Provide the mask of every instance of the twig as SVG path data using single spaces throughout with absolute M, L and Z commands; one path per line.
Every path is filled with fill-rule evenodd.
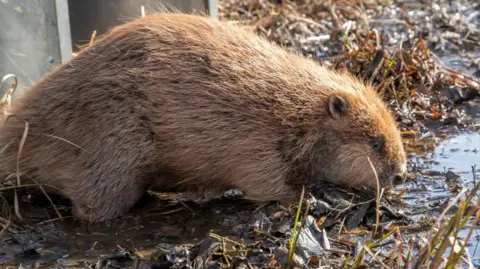
M 333 21 L 336 25 L 336 27 L 341 28 L 342 28 L 342 24 L 335 11 L 336 11 L 335 8 L 335 4 L 333 4 L 332 6 L 331 4 L 329 11 L 332 17 Z
M 220 241 L 224 240 L 235 245 L 238 245 L 243 248 L 245 248 L 247 247 L 243 244 L 239 242 L 237 242 L 228 238 L 224 237 L 221 236 L 210 231 L 209 236 L 219 241 Z
M 288 269 L 290 268 L 293 258 L 294 248 L 295 248 L 299 233 L 297 230 L 298 222 L 299 222 L 300 214 L 304 198 L 305 188 L 303 184 L 302 186 L 302 190 L 297 210 L 293 229 L 292 236 L 290 240 L 290 244 L 287 268 Z
M 88 46 L 89 47 L 91 47 L 93 45 L 97 32 L 98 31 L 94 30 L 91 35 L 90 40 Z
M 372 170 L 374 173 L 377 185 L 377 192 L 376 211 L 376 223 L 372 237 L 374 238 L 376 235 L 380 221 L 379 212 L 380 203 L 381 197 L 383 193 L 383 187 L 380 191 L 380 184 L 378 176 L 376 170 L 373 165 L 373 164 L 368 156 L 367 155 L 367 159 L 370 165 Z
M 225 240 L 226 239 L 222 238 L 222 254 L 226 262 L 228 267 L 230 267 L 230 263 L 226 253 L 226 247 Z
M 88 153 L 90 153 L 89 151 L 82 147 L 68 140 L 54 135 L 44 134 L 39 134 L 41 135 L 57 139 L 67 143 L 80 149 Z
M 476 168 L 476 164 L 475 164 L 471 166 L 472 170 L 474 185 L 477 185 L 477 181 Z
M 370 248 L 369 248 L 365 245 L 364 244 L 363 249 L 372 256 L 372 258 L 381 264 L 382 264 L 383 268 L 391 268 L 384 263 L 384 262 L 377 258 L 377 256 L 372 252 Z
M 0 187 L 0 191 L 10 190 L 13 189 L 13 190 L 21 188 L 31 187 L 35 187 L 44 186 L 54 188 L 58 190 L 60 190 L 60 189 L 52 185 L 46 184 L 24 184 L 20 186 L 18 186 L 4 187 Z M 27 177 L 31 178 L 30 176 Z M 26 175 L 25 173 L 24 175 Z
M 2 230 L 0 232 L 0 236 L 1 238 L 6 230 L 7 230 L 11 223 L 11 215 L 12 214 L 8 213 L 8 219 L 4 221 L 3 220 L 4 224 L 1 226 L 3 226 Z M 4 204 L 6 204 L 8 210 L 8 203 L 6 203 L 4 197 L 0 195 L 0 197 L 1 197 L 3 201 L 4 199 Z M 4 218 L 1 219 L 4 220 Z M 9 210 L 8 211 L 9 213 Z
M 54 209 L 58 217 L 57 219 L 63 219 L 63 217 L 60 212 L 56 206 L 53 202 L 53 201 L 43 187 L 32 177 L 29 177 L 31 176 L 24 174 L 30 178 L 30 180 L 31 180 L 36 183 L 45 196 L 49 201 Z
M 66 217 L 56 218 L 55 218 L 39 222 L 34 225 L 41 225 L 57 221 L 58 220 L 63 220 L 68 218 L 72 218 L 72 216 L 64 216 Z
M 190 211 L 192 214 L 193 215 L 195 215 L 195 213 L 191 207 L 190 207 L 185 203 L 179 199 L 177 199 L 177 201 Z
M 267 205 L 271 203 L 269 202 L 265 202 L 267 203 L 264 203 L 256 208 L 252 213 L 253 214 L 255 214 L 256 213 Z
M 25 121 L 25 128 L 20 142 L 19 149 L 17 156 L 17 162 L 16 167 L 17 171 L 16 175 L 17 181 L 17 186 L 21 186 L 20 179 L 20 165 L 19 167 L 20 160 L 20 156 L 24 146 L 28 132 L 28 122 Z M 14 195 L 14 208 L 16 216 L 21 220 L 23 220 L 23 219 L 20 213 L 19 206 L 18 197 L 16 189 L 15 188 Z
M 411 257 L 413 250 L 415 242 L 415 238 L 414 237 L 409 240 L 410 242 L 408 250 L 407 256 L 405 260 L 405 263 L 404 268 L 407 269 L 410 264 Z

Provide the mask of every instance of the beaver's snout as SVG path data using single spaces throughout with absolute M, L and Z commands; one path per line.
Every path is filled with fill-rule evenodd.
M 406 174 L 397 174 L 393 176 L 393 180 L 392 181 L 393 185 L 397 185 L 401 184 L 405 181 L 406 177 Z
M 394 186 L 397 185 L 404 183 L 407 178 L 408 173 L 406 164 L 401 164 L 397 170 L 397 173 L 392 176 L 392 180 L 391 181 Z

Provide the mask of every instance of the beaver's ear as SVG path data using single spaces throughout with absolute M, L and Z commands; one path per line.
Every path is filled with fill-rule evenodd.
M 346 115 L 348 109 L 348 105 L 346 100 L 342 97 L 338 95 L 334 94 L 330 96 L 328 100 L 329 104 L 329 111 L 332 117 L 336 119 L 338 119 Z

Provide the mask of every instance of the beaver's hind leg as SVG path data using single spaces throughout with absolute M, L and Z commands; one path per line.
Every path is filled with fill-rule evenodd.
M 87 158 L 79 172 L 75 177 L 75 184 L 67 191 L 73 205 L 73 214 L 75 218 L 92 222 L 99 222 L 116 218 L 127 212 L 136 204 L 145 193 L 149 183 L 147 173 L 146 163 L 149 155 L 147 150 L 149 147 L 145 145 L 140 145 L 128 147 L 109 147 L 105 146 Z
M 72 212 L 76 219 L 92 222 L 99 222 L 114 219 L 129 211 L 146 191 L 146 185 L 141 177 L 141 174 L 135 171 L 129 171 L 120 167 L 100 171 L 92 170 L 82 174 L 76 190 L 71 189 L 69 195 L 71 199 L 73 207 Z
M 122 194 L 112 190 L 93 191 L 87 194 L 81 191 L 86 191 L 84 190 L 79 190 L 79 194 L 71 196 L 73 206 L 72 211 L 74 217 L 79 220 L 83 220 L 94 223 L 95 222 L 100 222 L 114 219 L 126 213 L 140 198 L 144 192 L 139 186 L 129 185 L 122 186 Z

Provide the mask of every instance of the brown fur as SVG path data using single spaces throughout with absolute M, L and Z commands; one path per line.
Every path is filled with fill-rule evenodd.
M 22 150 L 19 165 L 20 170 L 41 183 L 53 185 L 72 200 L 75 217 L 91 221 L 101 221 L 114 218 L 129 210 L 147 188 L 220 194 L 226 189 L 236 187 L 243 190 L 247 199 L 262 201 L 292 199 L 297 195 L 291 186 L 300 183 L 328 180 L 341 184 L 376 187 L 376 181 L 367 159 L 368 155 L 379 174 L 382 186 L 390 186 L 393 176 L 405 172 L 405 157 L 400 136 L 390 112 L 372 88 L 363 84 L 351 76 L 330 71 L 311 60 L 292 54 L 246 30 L 201 16 L 170 13 L 160 13 L 135 20 L 114 29 L 69 62 L 61 66 L 38 82 L 13 104 L 12 111 L 14 115 L 0 131 L 0 145 L 12 144 L 1 154 L 0 164 L 3 171 L 16 172 L 18 147 L 27 121 L 29 126 L 26 142 Z M 372 150 L 371 139 L 384 139 L 384 146 L 379 153 Z

